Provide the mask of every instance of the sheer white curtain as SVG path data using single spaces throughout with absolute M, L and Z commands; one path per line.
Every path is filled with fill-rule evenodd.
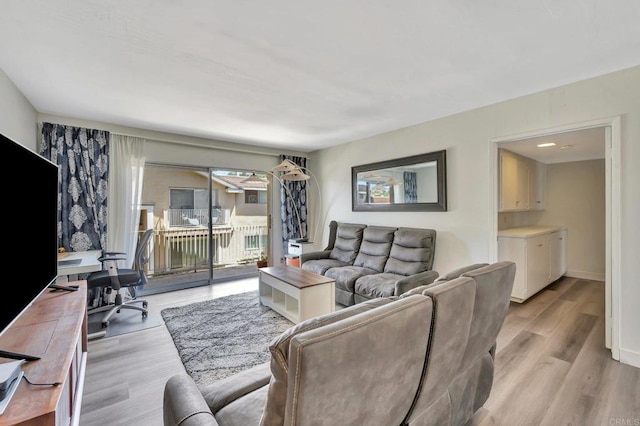
M 110 133 L 110 143 L 109 193 L 107 217 L 107 251 L 125 252 L 127 256 L 126 267 L 132 267 L 134 259 L 134 253 L 137 241 L 142 187 L 145 161 L 144 154 L 144 139 Z

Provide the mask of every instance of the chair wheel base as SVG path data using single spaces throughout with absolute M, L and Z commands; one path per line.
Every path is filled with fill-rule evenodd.
M 109 324 L 109 321 L 103 321 L 101 325 L 102 325 L 102 328 L 107 328 Z

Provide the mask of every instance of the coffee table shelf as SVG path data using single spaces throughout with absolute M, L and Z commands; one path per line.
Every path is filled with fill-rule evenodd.
M 320 275 L 294 267 L 284 266 L 259 268 L 259 286 L 260 302 L 282 315 L 294 323 L 335 311 L 335 281 Z

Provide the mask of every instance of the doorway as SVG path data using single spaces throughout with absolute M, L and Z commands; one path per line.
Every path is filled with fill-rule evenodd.
M 491 139 L 490 144 L 490 161 L 491 185 L 490 210 L 492 236 L 489 250 L 494 262 L 498 259 L 498 224 L 499 210 L 498 179 L 499 170 L 498 161 L 498 149 L 514 142 L 534 138 L 545 137 L 590 129 L 602 128 L 604 134 L 605 190 L 605 270 L 604 278 L 605 284 L 605 346 L 610 349 L 613 359 L 619 360 L 619 328 L 620 302 L 619 298 L 620 278 L 619 252 L 620 230 L 619 222 L 620 212 L 620 178 L 619 174 L 620 152 L 620 117 L 612 117 L 604 119 L 502 137 Z

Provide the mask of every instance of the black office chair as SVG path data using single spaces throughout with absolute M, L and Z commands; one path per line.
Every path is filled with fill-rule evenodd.
M 126 259 L 121 252 L 105 252 L 99 259 L 103 264 L 103 270 L 92 273 L 87 277 L 87 287 L 89 291 L 94 289 L 102 294 L 106 293 L 106 299 L 112 291 L 116 291 L 115 299 L 97 307 L 88 309 L 88 315 L 108 311 L 102 320 L 102 328 L 108 327 L 111 317 L 123 309 L 129 309 L 141 311 L 143 319 L 148 316 L 147 300 L 137 298 L 137 287 L 147 284 L 147 279 L 144 269 L 149 260 L 147 249 L 148 243 L 153 234 L 153 228 L 144 232 L 137 245 L 134 260 L 133 268 L 118 268 L 118 262 Z M 128 289 L 131 299 L 124 301 L 122 289 Z

